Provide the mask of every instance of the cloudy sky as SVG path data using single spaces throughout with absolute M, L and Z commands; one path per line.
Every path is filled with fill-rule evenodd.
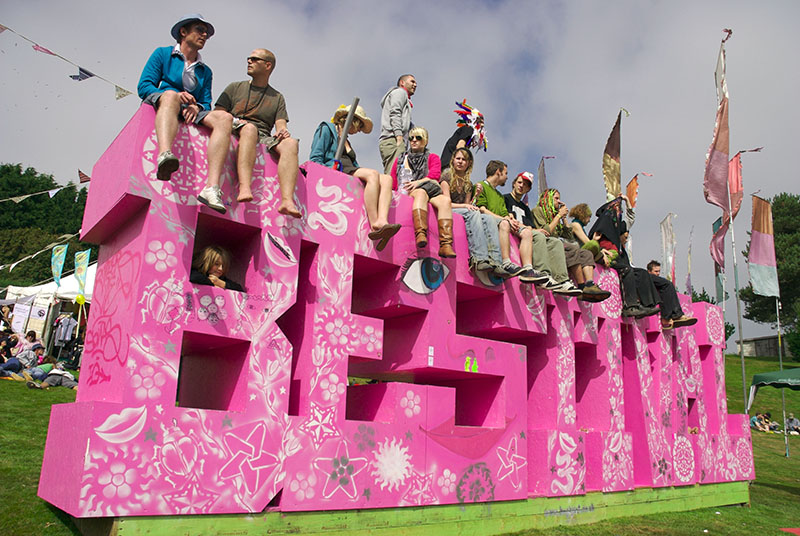
M 486 115 L 490 150 L 475 159 L 479 171 L 491 157 L 508 162 L 511 176 L 523 170 L 535 171 L 542 154 L 557 156 L 547 162 L 548 181 L 570 205 L 584 201 L 595 209 L 604 199 L 601 166 L 604 144 L 621 106 L 631 113 L 622 123 L 622 181 L 643 170 L 654 177 L 642 177 L 634 237 L 634 258 L 641 265 L 661 255 L 659 223 L 669 211 L 677 214 L 679 288 L 684 288 L 689 231 L 694 226 L 692 279 L 696 287 L 713 288 L 713 271 L 708 249 L 711 223 L 721 212 L 703 200 L 702 183 L 705 155 L 711 140 L 716 107 L 713 73 L 723 28 L 733 28 L 733 37 L 727 42 L 732 152 L 764 145 L 764 152 L 743 157 L 745 194 L 759 190 L 763 196 L 800 191 L 792 158 L 798 151 L 800 112 L 795 104 L 800 72 L 791 54 L 800 8 L 797 1 L 487 1 L 254 1 L 214 2 L 95 1 L 65 2 L 29 0 L 2 3 L 0 23 L 134 93 L 141 69 L 154 47 L 170 44 L 169 27 L 185 13 L 200 12 L 215 25 L 216 33 L 201 53 L 214 72 L 214 99 L 228 82 L 245 78 L 246 56 L 255 47 L 269 47 L 278 57 L 272 84 L 286 96 L 292 134 L 301 139 L 301 161 L 305 160 L 316 124 L 329 118 L 336 107 L 358 95 L 369 116 L 380 121 L 379 99 L 402 72 L 415 73 L 419 86 L 414 98 L 413 121 L 430 129 L 432 149 L 438 153 L 455 126 L 454 101 L 466 98 Z M 95 78 L 76 83 L 67 77 L 78 69 L 56 58 L 33 51 L 30 44 L 9 31 L 0 34 L 0 163 L 20 163 L 54 175 L 58 182 L 76 181 L 76 168 L 88 171 L 140 104 L 135 94 L 116 102 L 112 85 Z M 379 168 L 376 130 L 369 136 L 362 134 L 352 139 L 362 165 Z M 745 246 L 751 207 L 748 194 L 736 225 L 738 250 Z M 745 337 L 766 334 L 765 328 L 746 322 Z M 740 256 L 740 279 L 748 281 L 746 265 Z

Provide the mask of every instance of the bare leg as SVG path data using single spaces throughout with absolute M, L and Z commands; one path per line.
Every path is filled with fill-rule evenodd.
M 427 211 L 429 199 L 426 191 L 418 188 L 419 189 L 412 190 L 411 194 L 412 200 L 413 198 L 412 211 L 417 209 Z
M 239 135 L 240 139 L 238 148 L 237 163 L 237 171 L 239 182 L 239 194 L 236 201 L 243 202 L 250 202 L 253 198 L 251 188 L 252 176 L 256 155 L 256 150 L 259 138 L 257 129 L 252 123 L 248 123 L 239 130 Z
M 294 193 L 297 179 L 298 169 L 298 143 L 296 139 L 292 138 L 287 138 L 282 140 L 275 148 L 279 156 L 278 169 L 278 174 L 281 196 L 281 202 L 278 209 L 279 213 L 297 218 L 302 217 L 294 202 Z
M 387 221 L 380 221 L 378 213 L 378 208 L 380 192 L 380 184 L 379 173 L 375 170 L 364 168 L 360 168 L 353 174 L 364 183 L 364 203 L 368 219 L 372 230 L 377 230 L 386 225 Z
M 178 95 L 175 91 L 168 90 L 163 92 L 158 102 L 158 108 L 156 112 L 155 125 L 159 154 L 171 150 L 172 145 L 176 136 L 177 132 L 181 107 L 180 99 Z
M 576 284 L 581 284 L 585 282 L 584 273 L 581 269 L 580 265 L 576 265 L 569 268 L 569 272 L 570 276 Z
M 532 255 L 533 247 L 532 243 L 533 233 L 530 228 L 527 227 L 522 229 L 520 236 L 520 243 L 519 247 L 520 255 L 520 259 L 523 266 L 530 265 L 532 266 Z
M 451 202 L 450 198 L 443 195 L 439 195 L 430 200 L 431 205 L 433 205 L 437 212 L 437 219 L 452 219 L 452 209 Z
M 579 284 L 580 283 L 593 280 L 593 277 L 594 267 L 590 265 L 588 266 L 583 266 L 582 269 L 582 275 L 584 279 L 584 281 L 580 281 Z
M 232 115 L 222 110 L 213 110 L 202 120 L 202 124 L 212 129 L 208 144 L 207 159 L 208 157 L 208 169 L 207 186 L 218 186 L 223 165 L 227 155 L 230 143 L 230 139 L 232 123 Z
M 388 224 L 388 214 L 392 198 L 392 188 L 393 180 L 391 176 L 386 174 L 379 174 L 380 190 L 378 200 L 378 224 Z
M 503 262 L 510 260 L 510 226 L 507 220 L 503 219 L 500 223 L 498 229 L 501 257 Z

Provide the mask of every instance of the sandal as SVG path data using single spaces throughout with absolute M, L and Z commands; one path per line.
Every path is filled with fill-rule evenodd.
M 368 238 L 372 240 L 380 240 L 376 246 L 376 251 L 382 251 L 386 246 L 391 238 L 399 231 L 402 226 L 399 224 L 386 224 L 378 230 L 372 231 L 368 234 Z
M 662 331 L 665 331 L 673 329 L 674 325 L 673 320 L 669 319 L 662 319 L 661 321 L 661 325 Z

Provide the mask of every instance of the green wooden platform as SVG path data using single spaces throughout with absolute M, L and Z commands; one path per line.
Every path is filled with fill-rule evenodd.
M 605 493 L 596 492 L 580 496 L 471 504 L 362 510 L 324 511 L 285 513 L 270 511 L 248 515 L 213 515 L 76 519 L 75 523 L 85 536 L 228 535 L 240 536 L 302 534 L 323 534 L 328 536 L 375 535 L 426 535 L 434 533 L 460 535 L 493 535 L 510 533 L 533 528 L 540 529 L 559 525 L 584 524 L 614 518 L 749 503 L 749 483 L 745 481 L 666 488 L 642 488 L 627 492 Z

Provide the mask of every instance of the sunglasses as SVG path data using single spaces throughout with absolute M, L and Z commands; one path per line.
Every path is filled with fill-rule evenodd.
M 413 141 L 423 141 L 424 139 L 424 137 L 420 136 L 410 136 L 410 140 Z
M 246 60 L 249 62 L 256 62 L 260 61 L 263 62 L 267 62 L 268 60 L 258 57 L 251 56 L 246 58 Z

